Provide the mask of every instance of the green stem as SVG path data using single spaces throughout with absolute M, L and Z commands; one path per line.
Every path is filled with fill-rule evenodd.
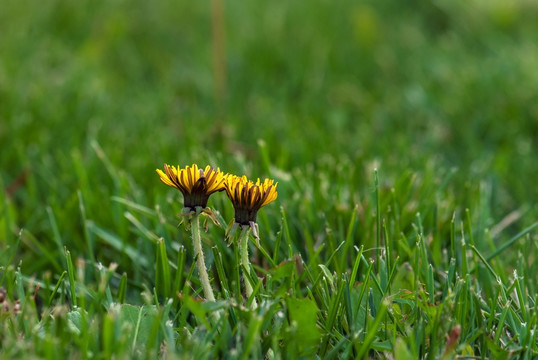
M 205 265 L 205 261 L 201 241 L 200 226 L 199 219 L 200 215 L 198 213 L 193 216 L 191 226 L 192 234 L 193 246 L 196 259 L 199 276 L 202 286 L 205 298 L 209 301 L 215 301 L 215 297 L 211 286 Z
M 248 243 L 250 228 L 250 226 L 242 226 L 242 229 L 239 241 L 240 241 L 240 248 L 241 264 L 246 271 L 249 276 L 250 274 L 250 263 L 248 255 Z M 252 286 L 245 276 L 244 282 L 246 291 L 247 299 L 251 297 L 253 292 Z M 256 307 L 257 305 L 256 300 L 254 298 L 251 306 Z

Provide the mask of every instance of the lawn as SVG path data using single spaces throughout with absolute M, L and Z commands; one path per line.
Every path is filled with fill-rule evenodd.
M 367 358 L 418 359 L 482 358 L 487 359 L 532 359 L 538 357 L 538 7 L 532 0 L 294 1 L 133 1 L 1 0 L 0 21 L 0 358 L 87 359 L 165 358 L 170 359 L 344 359 Z M 259 209 L 257 220 L 258 239 L 230 233 L 236 214 L 226 191 L 211 194 L 208 204 L 218 223 L 202 218 L 201 241 L 209 284 L 216 300 L 210 302 L 192 236 L 198 228 L 194 215 L 178 217 L 184 210 L 183 193 L 162 183 L 156 171 L 166 163 L 174 166 L 209 165 L 229 174 L 277 181 L 278 198 Z

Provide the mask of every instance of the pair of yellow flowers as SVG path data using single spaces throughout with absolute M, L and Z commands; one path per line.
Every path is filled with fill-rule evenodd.
M 256 217 L 259 209 L 275 200 L 278 194 L 276 190 L 278 183 L 266 178 L 262 183 L 259 178 L 255 183 L 244 176 L 239 176 L 231 174 L 225 174 L 218 169 L 207 166 L 203 170 L 195 164 L 181 168 L 164 164 L 164 171 L 156 169 L 161 181 L 168 186 L 174 187 L 182 192 L 184 199 L 184 207 L 187 212 L 206 209 L 209 196 L 216 192 L 225 190 L 234 207 L 235 215 L 235 223 L 242 225 L 252 225 L 256 223 Z

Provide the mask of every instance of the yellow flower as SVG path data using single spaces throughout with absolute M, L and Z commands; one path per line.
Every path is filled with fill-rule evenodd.
M 278 194 L 276 190 L 278 183 L 266 178 L 262 183 L 259 179 L 255 183 L 244 176 L 241 177 L 233 175 L 229 175 L 225 177 L 224 185 L 226 192 L 233 205 L 235 212 L 235 223 L 242 225 L 252 225 L 256 223 L 257 212 L 262 207 L 270 203 L 276 199 Z
M 156 169 L 161 181 L 168 186 L 174 187 L 181 191 L 184 197 L 184 208 L 194 212 L 198 206 L 204 210 L 207 206 L 208 197 L 215 192 L 225 190 L 224 185 L 224 174 L 217 168 L 216 170 L 209 166 L 202 170 L 195 164 L 190 167 L 182 168 L 171 166 L 164 164 L 164 173 L 161 169 Z

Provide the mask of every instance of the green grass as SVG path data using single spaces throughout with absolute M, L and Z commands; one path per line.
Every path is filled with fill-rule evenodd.
M 212 2 L 102 2 L 53 0 L 38 5 L 30 1 L 3 0 L 0 13 L 0 210 L 0 285 L 7 292 L 0 311 L 0 358 L 187 358 L 350 359 L 354 358 L 437 359 L 461 358 L 530 359 L 537 358 L 538 200 L 538 104 L 538 7 L 531 1 L 371 1 L 225 2 L 223 14 Z M 250 242 L 250 258 L 256 275 L 244 280 L 238 247 L 224 242 L 225 230 L 210 223 L 202 240 L 217 302 L 204 302 L 188 231 L 177 225 L 182 206 L 179 191 L 163 186 L 154 170 L 164 163 L 214 165 L 227 172 L 277 179 L 279 197 L 259 212 L 260 245 Z M 223 192 L 208 201 L 225 225 L 233 218 L 233 209 Z M 244 281 L 251 281 L 258 308 L 244 298 Z M 225 27 L 225 34 L 214 45 L 211 26 Z

